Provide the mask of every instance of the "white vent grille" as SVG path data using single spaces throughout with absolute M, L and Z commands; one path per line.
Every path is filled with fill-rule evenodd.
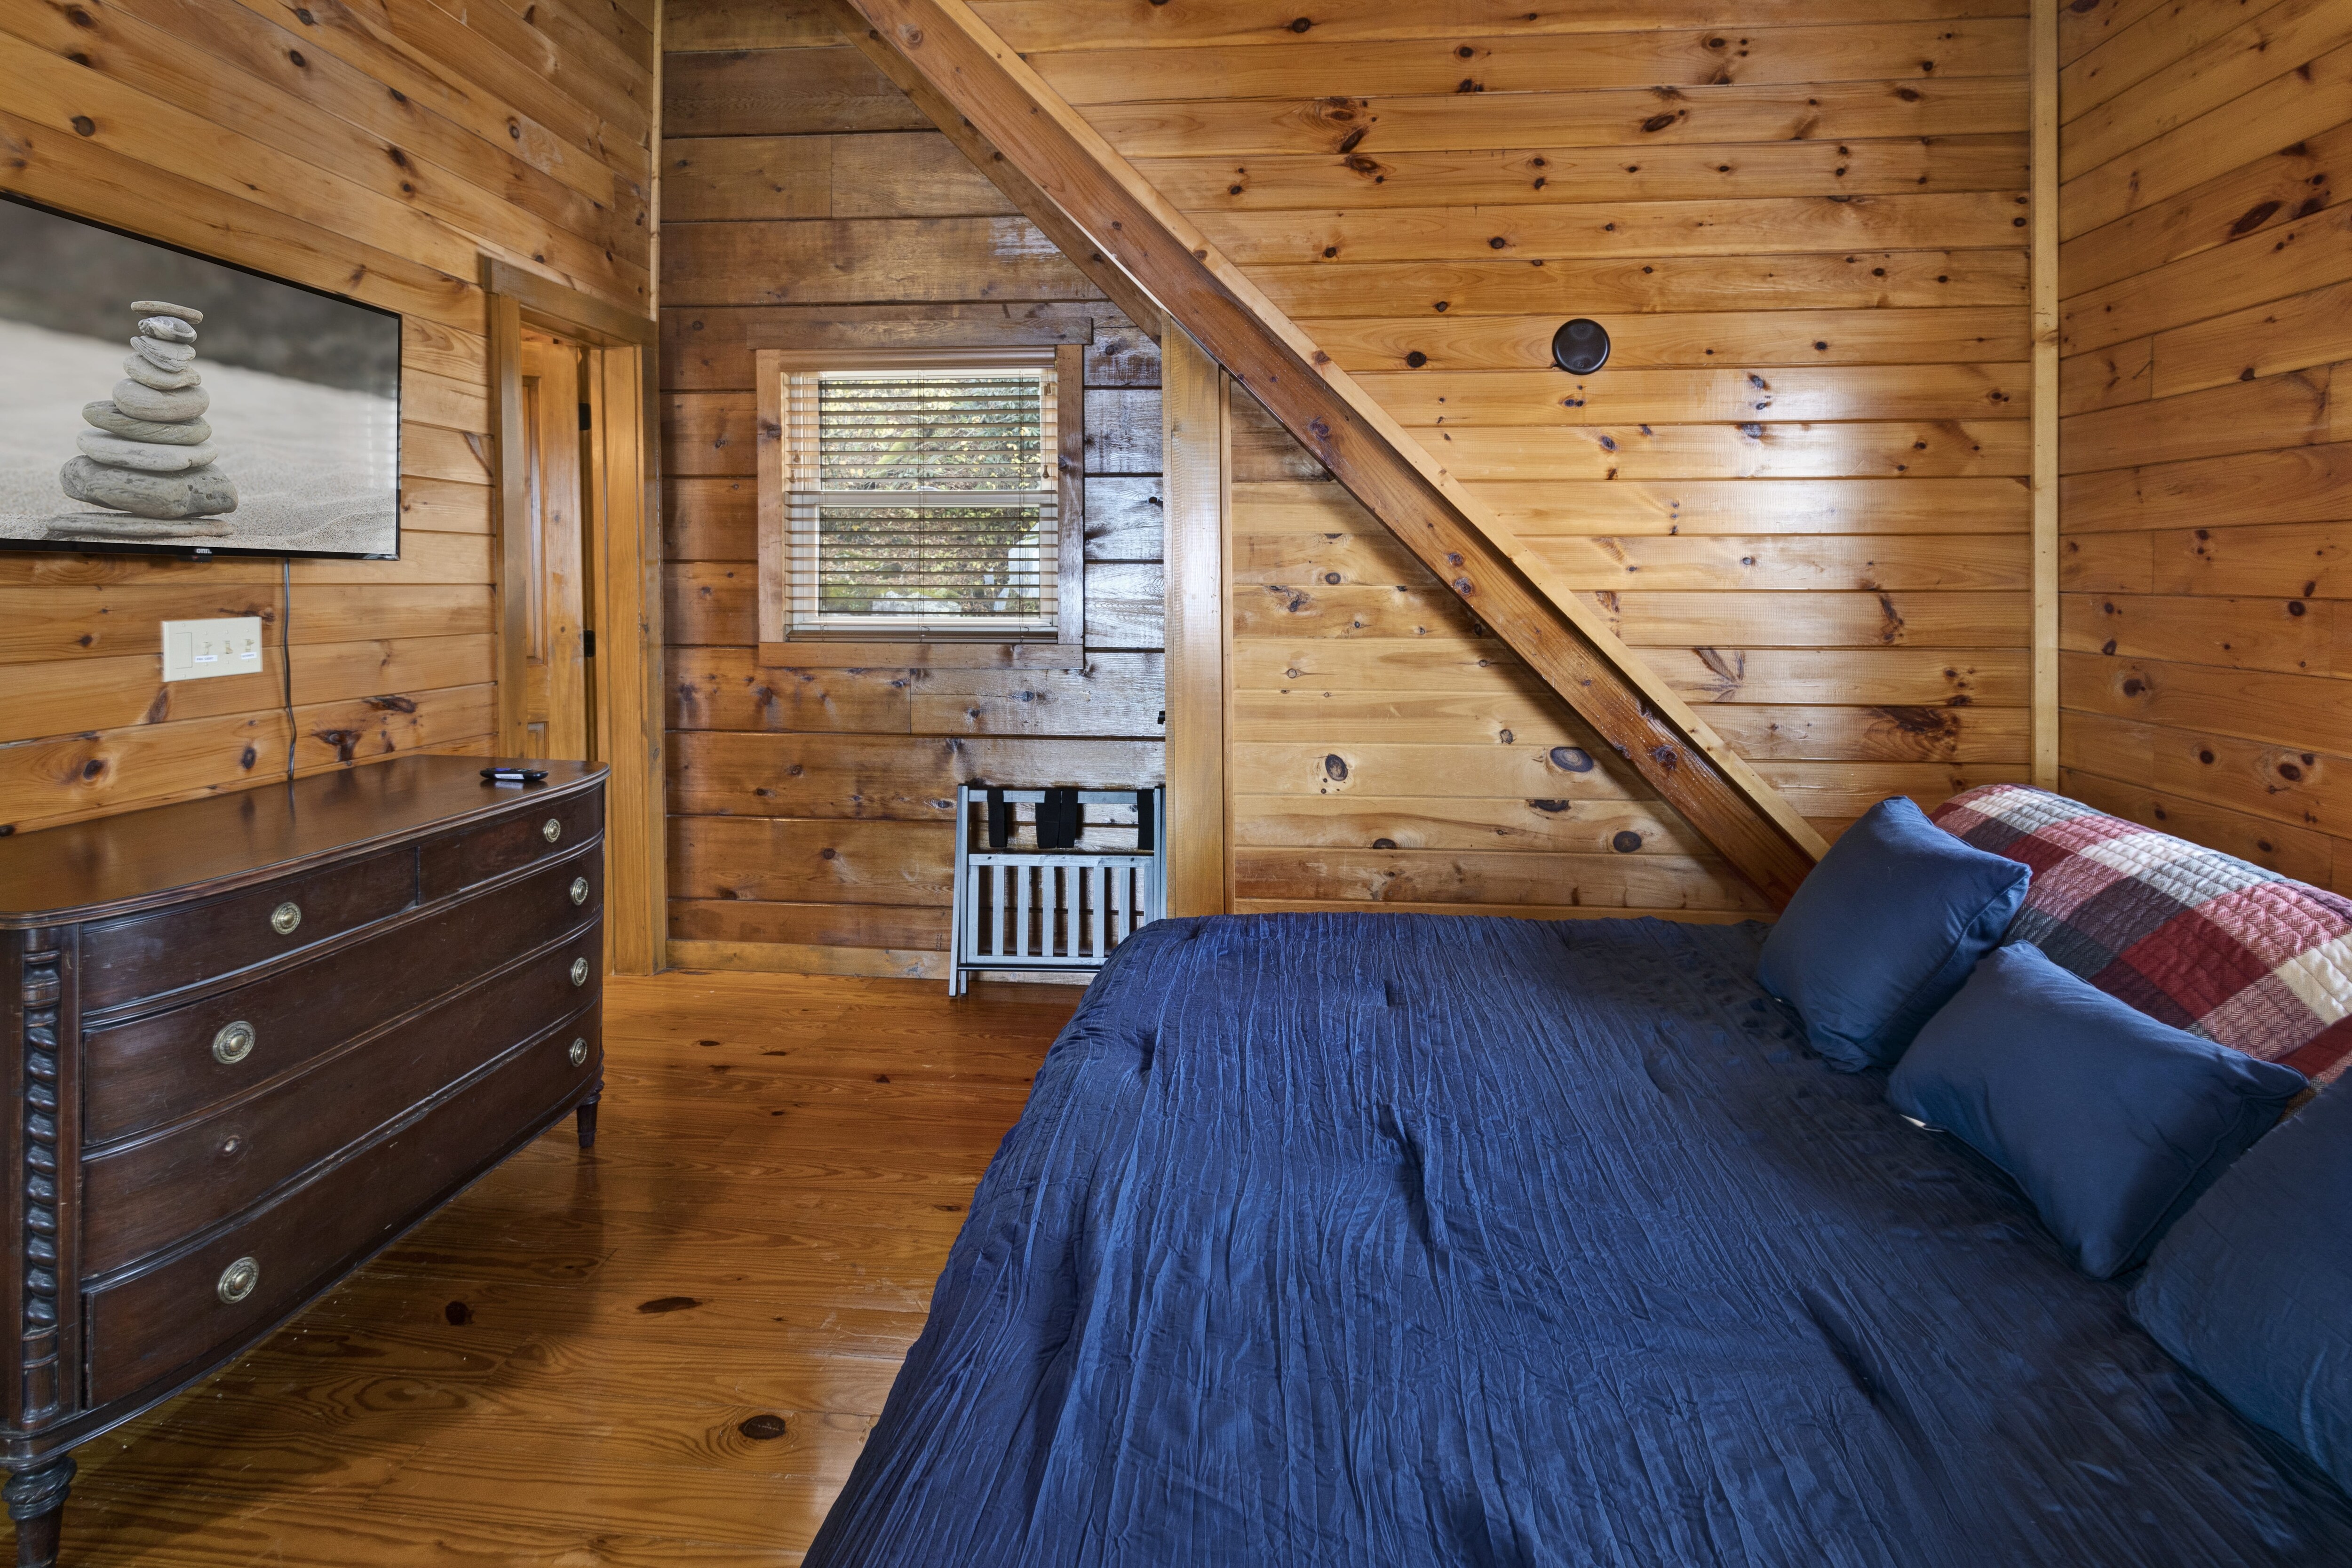
M 971 974 L 990 971 L 1093 971 L 1140 927 L 1165 916 L 1165 787 L 1124 791 L 1074 790 L 1079 832 L 1070 847 L 1041 848 L 1038 816 L 1047 792 L 964 784 L 958 788 L 950 982 L 950 994 L 963 994 Z M 987 824 L 1000 804 L 1004 810 L 1001 832 Z

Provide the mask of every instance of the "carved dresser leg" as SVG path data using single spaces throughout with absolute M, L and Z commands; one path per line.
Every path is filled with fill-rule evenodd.
M 16 1529 L 18 1568 L 54 1568 L 58 1556 L 63 1507 L 77 1467 L 70 1456 L 63 1456 L 39 1468 L 12 1474 L 0 1492 Z
M 598 1108 L 601 1096 L 584 1101 L 576 1108 L 576 1119 L 579 1147 L 583 1150 L 593 1149 L 596 1134 Z

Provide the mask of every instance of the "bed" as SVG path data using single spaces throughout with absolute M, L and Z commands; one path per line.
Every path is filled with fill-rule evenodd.
M 1043 1064 L 1029 1105 L 990 1167 L 886 1409 L 806 1561 L 828 1568 L 1125 1564 L 2095 1565 L 2352 1563 L 2352 1502 L 2321 1472 L 2182 1371 L 2124 1315 L 2124 1287 L 2078 1274 L 2000 1173 L 1952 1140 L 1912 1127 L 1885 1103 L 1884 1072 L 1832 1073 L 1804 1047 L 1793 1016 L 1751 980 L 1765 928 L 1628 921 L 1561 922 L 1381 914 L 1230 917 L 1161 921 L 1118 950 Z

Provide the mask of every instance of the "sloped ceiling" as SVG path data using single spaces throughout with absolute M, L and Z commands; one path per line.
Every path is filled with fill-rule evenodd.
M 1761 889 L 1783 897 L 1831 831 L 1889 792 L 1928 799 L 2023 770 L 2023 588 L 2022 25 L 1966 18 L 1974 0 L 1923 0 L 1808 28 L 1792 14 L 1738 37 L 1657 22 L 1656 6 L 1578 19 L 1582 34 L 1472 37 L 1459 19 L 1350 8 L 1346 37 L 1302 48 L 1319 23 L 1250 17 L 1240 5 L 872 3 L 860 8 L 905 58 L 1151 290 L 1545 677 Z M 1620 332 L 1616 374 L 1580 381 L 1543 366 L 1549 329 L 1583 300 Z M 1693 695 L 1797 792 L 1801 811 L 1685 704 Z M 1278 306 L 1318 311 L 1300 331 Z

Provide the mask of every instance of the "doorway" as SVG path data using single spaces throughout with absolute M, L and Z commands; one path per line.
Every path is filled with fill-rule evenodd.
M 667 936 L 657 324 L 648 318 L 488 257 L 481 267 L 490 363 L 497 575 L 494 616 L 499 667 L 497 754 L 515 759 L 582 758 L 606 764 L 605 931 L 614 972 L 648 974 L 664 966 Z
M 520 362 L 525 503 L 520 520 L 522 579 L 513 589 L 522 599 L 520 752 L 523 757 L 597 760 L 591 611 L 594 600 L 588 576 L 593 561 L 583 531 L 590 509 L 592 406 L 583 379 L 585 358 L 582 344 L 528 326 L 521 333 Z

